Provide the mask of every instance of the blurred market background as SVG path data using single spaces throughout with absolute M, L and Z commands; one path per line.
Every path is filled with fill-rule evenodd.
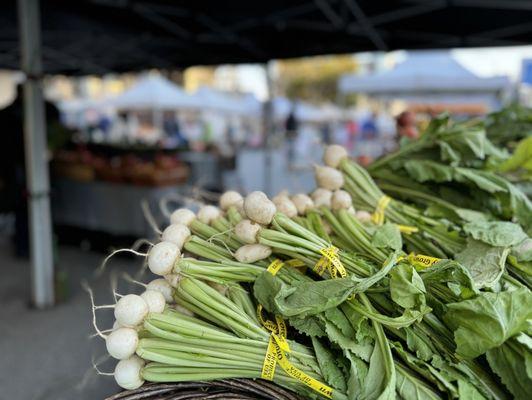
M 108 250 L 131 245 L 135 238 L 156 236 L 145 216 L 149 213 L 161 227 L 168 211 L 192 200 L 211 201 L 224 190 L 279 192 L 289 186 L 305 192 L 314 187 L 312 165 L 319 160 L 324 144 L 339 143 L 363 165 L 396 148 L 404 137 L 415 140 L 432 117 L 445 111 L 457 119 L 481 118 L 504 107 L 532 107 L 531 3 L 524 1 L 413 1 L 385 2 L 378 6 L 366 1 L 337 1 L 331 0 L 276 2 L 252 9 L 239 1 L 224 9 L 202 1 L 190 7 L 186 2 L 105 0 L 76 2 L 23 0 L 1 4 L 0 69 L 0 127 L 2 131 L 0 193 L 0 299 L 5 310 L 0 316 L 0 399 L 97 399 L 117 391 L 112 381 L 96 377 L 90 366 L 98 344 L 90 341 L 89 304 L 79 282 L 90 281 L 100 302 L 110 301 L 109 280 L 117 270 L 135 273 L 143 262 L 128 257 L 114 259 L 105 275 L 93 275 Z M 28 209 L 35 220 L 30 225 Z

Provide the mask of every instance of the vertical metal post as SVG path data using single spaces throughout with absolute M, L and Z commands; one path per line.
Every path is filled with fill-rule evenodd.
M 273 92 L 272 63 L 271 61 L 264 65 L 264 68 L 266 80 L 266 90 L 267 96 L 263 108 L 263 126 L 264 132 L 263 136 L 264 140 L 264 191 L 269 196 L 273 195 L 272 174 L 272 151 L 274 135 L 274 121 L 273 98 L 274 94 Z
M 23 87 L 24 99 L 24 133 L 27 186 L 29 198 L 30 244 L 32 292 L 32 303 L 39 308 L 44 308 L 54 304 L 54 279 L 52 245 L 52 235 L 49 193 L 49 183 L 47 153 L 46 120 L 42 86 L 41 34 L 40 27 L 40 0 L 18 0 L 18 10 L 21 50 L 21 68 L 27 77 Z

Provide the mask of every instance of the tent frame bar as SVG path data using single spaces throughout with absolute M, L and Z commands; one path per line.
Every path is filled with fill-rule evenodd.
M 42 86 L 42 69 L 40 15 L 40 0 L 18 0 L 18 10 L 21 50 L 21 70 L 27 75 L 23 87 L 25 161 L 28 199 L 31 269 L 31 289 L 33 305 L 40 309 L 52 306 L 54 302 L 54 272 L 53 257 L 52 228 L 49 195 L 50 187 L 48 169 L 46 123 L 45 109 Z

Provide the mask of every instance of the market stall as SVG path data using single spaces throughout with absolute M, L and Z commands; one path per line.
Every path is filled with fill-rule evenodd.
M 423 104 L 426 110 L 430 109 L 433 104 L 436 112 L 447 106 L 449 110 L 464 115 L 475 115 L 480 110 L 485 112 L 498 109 L 510 89 L 510 80 L 505 76 L 487 78 L 478 76 L 461 65 L 454 59 L 449 51 L 431 51 L 409 51 L 405 60 L 396 65 L 393 69 L 364 76 L 356 75 L 344 75 L 339 82 L 339 89 L 344 94 L 365 94 L 381 100 L 402 100 L 417 110 Z

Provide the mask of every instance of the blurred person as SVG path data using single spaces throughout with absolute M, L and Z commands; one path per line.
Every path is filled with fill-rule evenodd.
M 374 111 L 368 118 L 364 120 L 361 126 L 361 139 L 370 141 L 376 139 L 378 135 L 377 122 L 377 116 Z
M 299 123 L 296 117 L 296 104 L 294 103 L 287 118 L 285 122 L 285 137 L 287 141 L 288 149 L 287 157 L 288 159 L 288 167 L 292 168 L 296 150 L 295 148 L 298 134 Z
M 350 121 L 347 121 L 345 126 L 347 133 L 346 147 L 348 151 L 350 154 L 353 152 L 355 145 L 356 140 L 359 132 L 359 128 L 357 122 L 353 120 L 348 120 Z
M 320 134 L 321 132 L 321 137 L 323 144 L 328 145 L 332 143 L 331 132 L 331 128 L 329 122 L 323 122 L 321 125 Z
M 416 125 L 416 118 L 415 113 L 409 111 L 405 111 L 398 115 L 396 119 L 397 133 L 399 137 L 399 141 L 400 145 L 415 140 L 419 138 L 419 132 Z
M 15 213 L 15 231 L 12 239 L 16 256 L 21 257 L 29 257 L 29 220 L 28 213 L 25 156 L 23 125 L 23 100 L 22 85 L 18 85 L 16 97 L 12 104 L 0 111 L 0 125 L 3 131 L 3 143 L 0 147 L 0 170 L 2 185 L 2 200 L 6 203 L 3 208 L 7 211 Z M 60 146 L 63 141 L 62 137 L 69 132 L 60 124 L 60 113 L 57 107 L 49 102 L 45 102 L 45 111 L 47 126 L 47 136 L 49 145 Z

